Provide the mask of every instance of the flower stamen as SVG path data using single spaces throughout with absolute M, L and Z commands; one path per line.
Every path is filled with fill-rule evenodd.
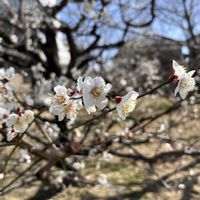
M 91 90 L 91 94 L 95 97 L 98 98 L 101 94 L 101 89 L 97 87 L 95 87 Z

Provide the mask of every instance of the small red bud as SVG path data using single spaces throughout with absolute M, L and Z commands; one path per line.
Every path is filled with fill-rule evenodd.
M 131 139 L 133 137 L 133 133 L 129 131 L 129 132 L 126 133 L 125 136 L 126 139 Z
M 9 116 L 5 113 L 3 115 L 4 120 L 5 119 Z
M 116 96 L 115 98 L 116 104 L 119 104 L 121 102 L 122 98 L 121 96 Z
M 75 90 L 72 90 L 70 94 L 72 97 L 75 93 Z

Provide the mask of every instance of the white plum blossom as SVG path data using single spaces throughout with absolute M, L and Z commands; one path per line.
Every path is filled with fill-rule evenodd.
M 186 70 L 184 66 L 180 65 L 174 60 L 173 60 L 172 64 L 174 71 L 174 76 L 179 80 L 183 77 L 186 72 Z
M 195 86 L 195 79 L 192 77 L 195 72 L 195 70 L 193 70 L 189 72 L 184 74 L 182 78 L 178 81 L 178 84 L 175 90 L 175 96 L 176 96 L 178 92 L 183 100 L 184 99 L 185 99 L 188 93 L 189 92 L 193 90 L 194 90 Z
M 111 90 L 112 86 L 109 82 L 107 85 L 102 77 L 97 77 L 93 78 L 88 76 L 84 78 L 84 81 L 82 77 L 79 77 L 78 82 L 78 87 L 77 87 L 81 92 L 82 90 L 83 100 L 84 104 L 86 109 L 88 113 L 95 112 L 96 112 L 97 109 L 100 110 L 104 109 L 107 105 L 108 103 L 108 99 L 106 96 L 109 92 Z
M 136 91 L 132 91 L 130 92 L 124 96 L 123 97 L 119 96 L 116 97 L 116 104 L 117 102 L 116 109 L 117 110 L 119 117 L 123 120 L 125 120 L 128 115 L 135 109 L 136 104 L 136 100 L 139 95 Z
M 9 115 L 6 121 L 7 128 L 8 127 L 13 127 L 14 131 L 19 133 L 23 133 L 27 129 L 29 125 L 34 119 L 34 114 L 31 110 L 27 110 L 23 112 L 20 115 L 13 113 Z
M 15 69 L 12 67 L 11 67 L 7 69 L 1 68 L 0 71 L 0 80 L 8 80 L 6 81 L 12 80 L 15 76 Z
M 194 90 L 195 86 L 195 80 L 192 76 L 194 75 L 195 71 L 196 70 L 194 70 L 187 72 L 186 73 L 186 68 L 185 70 L 184 66 L 179 65 L 176 61 L 173 60 L 173 63 L 174 75 L 178 81 L 178 84 L 175 90 L 175 96 L 179 93 L 182 99 L 185 99 L 187 95 L 187 93 L 193 90 Z
M 58 86 L 55 87 L 54 90 L 56 94 L 52 97 L 52 102 L 50 106 L 49 111 L 53 114 L 58 116 L 58 120 L 61 121 L 65 118 L 65 115 L 69 120 L 73 121 L 75 120 L 78 114 L 77 110 L 80 110 L 82 106 L 82 102 L 81 99 L 70 99 L 70 97 L 68 95 L 68 90 L 63 86 L 58 85 Z

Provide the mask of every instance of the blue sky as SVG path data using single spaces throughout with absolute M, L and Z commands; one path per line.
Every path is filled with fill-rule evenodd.
M 183 11 L 183 7 L 180 0 L 157 0 L 157 9 L 167 9 L 172 11 L 171 14 L 168 10 L 168 13 L 159 14 L 159 18 L 157 16 L 151 26 L 143 29 L 131 29 L 140 33 L 144 32 L 148 32 L 154 35 L 154 34 L 164 36 L 172 39 L 184 41 L 188 37 L 188 33 L 181 28 L 180 29 L 180 25 L 187 28 L 187 23 L 182 19 Z M 62 20 L 71 26 L 73 26 L 79 21 L 80 17 L 80 13 L 83 12 L 84 8 L 83 6 L 77 6 L 77 4 L 70 2 L 67 7 L 63 9 L 59 16 L 61 20 Z M 103 26 L 97 30 L 101 37 L 100 44 L 105 43 L 114 43 L 119 40 L 122 36 L 122 31 L 107 26 Z M 108 7 L 107 5 L 106 14 L 110 20 L 110 23 L 114 26 L 118 25 L 120 28 L 124 28 L 121 18 L 118 5 L 117 4 L 118 0 L 112 0 L 112 2 Z M 195 25 L 194 30 L 197 35 L 200 31 L 200 23 L 197 22 L 200 18 L 200 0 L 193 0 L 194 4 L 194 7 L 192 15 L 198 16 L 193 18 L 193 22 Z M 80 30 L 86 32 L 91 28 L 93 24 L 93 20 L 90 19 L 90 17 L 94 16 L 96 12 L 101 9 L 101 5 L 98 0 L 97 3 L 89 13 L 87 17 L 89 18 L 84 25 Z M 136 18 L 137 13 L 133 14 L 133 8 L 139 5 L 135 3 L 138 2 L 143 4 L 149 1 L 133 0 L 124 0 L 121 2 L 130 2 L 126 8 L 126 16 L 129 17 Z M 85 48 L 88 44 L 92 42 L 94 38 L 89 36 L 87 37 L 81 37 L 76 34 L 76 42 L 81 45 Z M 111 56 L 115 55 L 117 51 L 115 50 L 110 50 L 107 52 L 105 52 L 105 58 L 107 55 Z M 137 36 L 131 33 L 127 35 L 127 40 L 135 39 Z M 138 23 L 142 20 L 144 20 L 144 15 L 138 17 L 134 23 Z M 188 9 L 192 0 L 186 0 Z M 173 12 L 177 12 L 177 14 L 173 16 Z

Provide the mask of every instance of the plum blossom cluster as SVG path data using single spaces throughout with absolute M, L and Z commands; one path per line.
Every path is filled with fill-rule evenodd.
M 1 70 L 0 68 L 0 120 L 4 123 L 5 123 L 9 130 L 7 134 L 7 141 L 10 141 L 17 136 L 18 133 L 22 133 L 25 132 L 34 118 L 34 113 L 30 110 L 24 110 L 23 108 L 19 108 L 19 105 L 16 103 L 15 98 L 14 91 L 14 87 L 12 82 L 16 75 L 15 71 L 13 67 L 11 67 L 7 69 L 2 68 Z M 12 111 L 16 110 L 16 107 L 20 109 L 18 109 L 18 114 L 17 114 Z
M 25 110 L 25 112 L 23 109 L 19 109 L 19 114 L 13 113 L 10 114 L 6 120 L 6 124 L 8 128 L 11 128 L 7 135 L 7 140 L 10 141 L 14 138 L 15 138 L 18 133 L 22 133 L 26 131 L 31 123 L 34 119 L 34 115 L 33 111 L 29 110 Z
M 184 66 L 179 65 L 176 61 L 173 60 L 173 63 L 174 75 L 178 82 L 177 86 L 175 90 L 175 96 L 179 93 L 182 99 L 185 99 L 188 93 L 189 92 L 193 90 L 194 90 L 195 86 L 195 80 L 192 76 L 194 75 L 195 71 L 196 70 L 194 70 L 187 72 Z
M 78 115 L 78 111 L 84 106 L 86 110 L 89 114 L 94 112 L 103 110 L 108 104 L 109 100 L 109 94 L 111 91 L 112 86 L 110 83 L 106 83 L 102 77 L 95 77 L 93 78 L 88 76 L 84 78 L 80 76 L 77 81 L 77 85 L 75 89 L 70 89 L 63 86 L 59 85 L 54 88 L 55 95 L 52 96 L 51 100 L 50 109 L 49 107 L 50 112 L 57 116 L 59 121 L 63 120 L 65 117 L 70 120 L 74 121 Z M 116 109 L 121 119 L 125 120 L 128 115 L 133 111 L 136 105 L 136 100 L 139 95 L 137 92 L 133 91 L 122 97 L 117 95 L 115 99 L 116 101 Z
M 54 89 L 55 95 L 52 95 L 51 98 L 50 108 L 49 109 L 51 113 L 57 116 L 59 121 L 63 120 L 65 117 L 70 120 L 74 121 L 78 115 L 78 112 L 83 106 L 89 114 L 94 112 L 103 110 L 108 105 L 112 87 L 111 83 L 106 83 L 102 77 L 97 77 L 91 78 L 93 77 L 86 76 L 85 78 L 79 77 L 77 81 L 77 85 L 75 89 L 66 88 L 65 86 L 57 85 Z M 193 76 L 195 72 L 194 70 L 187 72 L 185 68 L 177 63 L 177 62 L 173 60 L 173 70 L 174 68 L 173 80 L 177 80 L 178 82 L 177 86 L 175 90 L 175 96 L 178 92 L 183 100 L 187 95 L 190 91 L 194 90 L 195 84 L 195 79 L 191 76 Z M 125 120 L 129 115 L 136 107 L 137 98 L 139 97 L 139 93 L 135 91 L 129 91 L 126 95 L 122 96 L 115 96 L 116 110 L 121 120 Z
M 19 114 L 11 113 L 8 117 L 6 121 L 7 128 L 8 127 L 12 127 L 15 132 L 23 133 L 28 127 L 30 123 L 34 120 L 34 115 L 33 111 L 29 110 L 25 110 L 25 112 L 22 108 L 19 112 Z
M 112 84 L 106 82 L 102 77 L 92 77 L 88 76 L 84 77 L 79 77 L 75 88 L 67 88 L 64 86 L 66 83 L 66 78 L 63 77 L 56 82 L 54 75 L 51 80 L 55 80 L 51 84 L 47 82 L 48 88 L 52 88 L 52 85 L 56 85 L 54 88 L 54 94 L 50 96 L 49 112 L 56 116 L 60 122 L 66 118 L 72 122 L 74 122 L 78 115 L 81 109 L 85 109 L 89 114 L 104 110 L 108 105 L 110 101 L 115 104 L 115 108 L 121 120 L 125 120 L 129 115 L 135 109 L 139 93 L 133 90 L 123 96 L 115 95 L 113 100 Z M 34 113 L 30 110 L 18 109 L 19 105 L 16 106 L 16 98 L 12 81 L 15 77 L 15 71 L 13 67 L 6 69 L 0 69 L 0 120 L 5 123 L 10 130 L 7 135 L 7 140 L 10 141 L 19 133 L 24 133 L 34 119 Z M 173 60 L 172 64 L 174 71 L 173 80 L 177 80 L 177 86 L 175 90 L 175 96 L 179 93 L 182 99 L 186 99 L 187 93 L 195 89 L 195 80 L 193 76 L 195 72 L 194 70 L 187 72 L 185 68 Z M 30 105 L 40 101 L 34 100 Z M 39 81 L 43 76 L 37 76 Z M 109 108 L 107 111 L 114 110 Z M 36 69 L 36 75 L 39 75 Z M 44 95 L 43 96 L 38 93 L 43 99 Z M 16 114 L 16 109 L 19 112 Z M 42 69 L 38 68 L 40 72 Z

